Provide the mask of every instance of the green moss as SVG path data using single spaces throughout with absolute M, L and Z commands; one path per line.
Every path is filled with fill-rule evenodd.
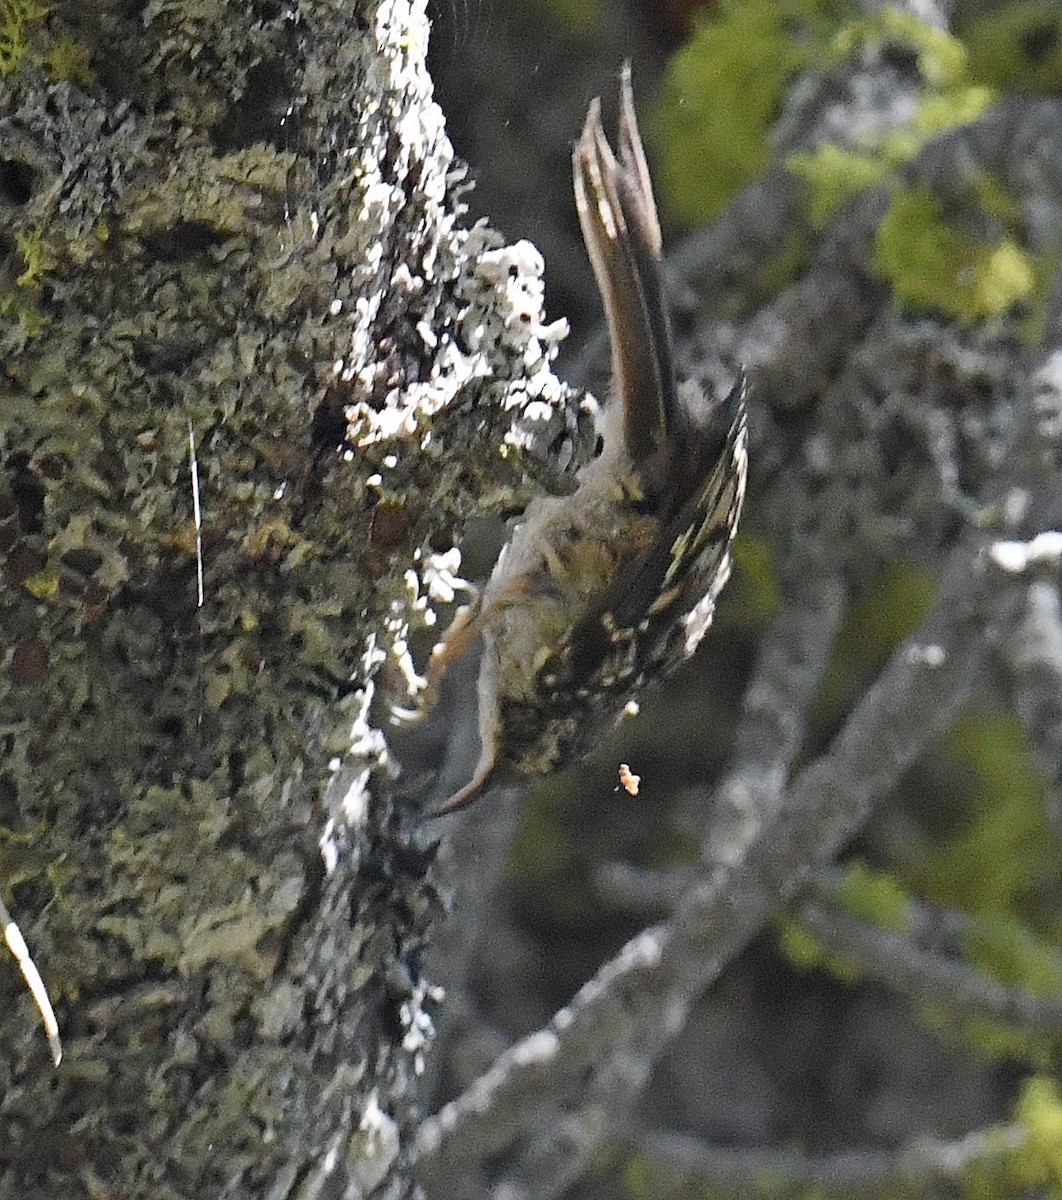
M 919 148 L 929 137 L 960 125 L 975 121 L 989 108 L 996 98 L 996 93 L 987 87 L 971 84 L 948 89 L 922 98 L 912 120 L 911 127 L 920 137 Z
M 17 325 L 24 339 L 36 338 L 47 327 L 49 320 L 31 299 L 21 292 L 13 292 L 0 297 L 0 317 L 13 322 Z
M 855 861 L 848 865 L 840 892 L 840 900 L 845 909 L 855 916 L 886 929 L 901 932 L 910 926 L 910 903 L 908 895 L 899 883 L 887 874 L 874 871 L 863 862 Z
M 849 56 L 895 44 L 914 54 L 923 83 L 911 121 L 854 149 L 828 145 L 790 159 L 788 166 L 811 184 L 809 218 L 815 226 L 824 223 L 846 197 L 887 178 L 892 167 L 911 158 L 932 135 L 978 118 L 996 96 L 984 75 L 972 77 L 968 48 L 957 38 L 896 7 L 885 7 L 866 18 L 847 21 L 838 31 L 835 7 L 806 0 L 754 0 L 747 4 L 724 0 L 697 27 L 689 42 L 674 56 L 665 79 L 657 130 L 661 154 L 660 191 L 665 205 L 687 222 L 712 218 L 738 189 L 763 170 L 769 159 L 768 132 L 784 88 L 794 72 L 810 64 L 834 66 Z M 1020 251 L 1008 243 L 979 261 L 973 301 L 964 292 L 960 306 L 982 315 L 986 306 L 1004 307 L 1029 279 Z M 928 290 L 924 281 L 913 285 L 917 297 Z M 932 293 L 952 294 L 950 282 Z
M 786 165 L 811 185 L 807 216 L 814 226 L 823 226 L 843 202 L 851 196 L 887 180 L 893 174 L 893 168 L 914 156 L 931 136 L 960 124 L 969 123 L 981 115 L 994 99 L 994 93 L 989 88 L 978 86 L 960 86 L 941 92 L 925 91 L 910 122 L 866 143 L 860 150 L 854 150 L 827 143 L 810 152 L 793 154 Z
M 93 84 L 95 79 L 90 67 L 91 49 L 68 35 L 43 40 L 43 44 L 30 45 L 35 23 L 43 21 L 52 11 L 52 6 L 35 0 L 0 0 L 0 74 L 9 74 L 17 70 L 28 57 L 30 62 L 43 66 L 52 80 L 67 80 L 83 84 Z
M 624 1181 L 628 1195 L 632 1197 L 643 1197 L 652 1195 L 652 1173 L 643 1155 L 634 1154 L 630 1156 L 625 1165 L 624 1176 Z
M 35 573 L 23 581 L 23 586 L 35 599 L 42 600 L 50 598 L 58 593 L 60 582 L 58 574 L 54 570 L 46 569 Z
M 185 172 L 126 195 L 124 232 L 141 236 L 170 230 L 183 224 L 196 224 L 220 236 L 228 236 L 248 229 L 257 230 L 262 193 L 283 196 L 289 173 L 295 162 L 294 156 L 263 145 L 257 145 L 228 155 L 216 156 L 207 152 L 187 159 Z
M 20 65 L 28 50 L 28 41 L 33 23 L 45 19 L 51 7 L 36 0 L 0 0 L 0 74 L 12 74 Z
M 1049 0 L 1022 0 L 1020 2 L 1002 5 L 972 23 L 965 33 L 971 76 L 979 81 L 999 88 L 1053 94 L 1062 91 L 1062 12 Z
M 923 83 L 912 119 L 901 127 L 867 140 L 856 149 L 824 144 L 811 152 L 791 156 L 788 167 L 812 184 L 808 215 L 813 225 L 823 225 L 847 197 L 889 179 L 894 167 L 913 157 L 929 138 L 949 128 L 972 121 L 982 114 L 995 98 L 991 88 L 970 83 L 965 46 L 955 38 L 905 12 L 886 7 L 869 18 L 851 23 L 833 38 L 829 55 L 836 62 L 866 47 L 878 50 L 886 44 L 898 44 L 915 53 Z
M 897 189 L 879 228 L 875 243 L 875 261 L 878 269 L 890 282 L 898 299 L 906 305 L 939 309 L 965 325 L 1000 314 L 1034 291 L 1035 275 L 1032 259 L 1008 234 L 995 243 L 981 242 L 946 220 L 941 202 L 926 188 Z
M 29 288 L 38 285 L 42 280 L 46 272 L 56 266 L 56 258 L 45 244 L 39 230 L 20 231 L 16 236 L 16 243 L 24 264 L 24 270 L 16 279 L 17 286 Z
M 834 9 L 805 0 L 757 0 L 740 6 L 735 0 L 717 5 L 672 60 L 664 84 L 657 128 L 660 151 L 660 190 L 663 203 L 681 219 L 692 223 L 713 217 L 737 191 L 765 168 L 769 159 L 768 131 L 789 78 L 809 63 L 834 64 L 853 54 L 895 43 L 915 54 L 923 84 L 914 115 L 907 124 L 855 149 L 829 145 L 792 156 L 787 166 L 811 184 L 808 216 L 813 225 L 822 226 L 847 197 L 887 179 L 892 168 L 916 154 L 930 136 L 978 117 L 994 99 L 992 88 L 970 79 L 966 46 L 956 38 L 899 9 L 887 7 L 867 18 L 850 21 L 837 31 Z M 962 295 L 963 311 L 1003 305 L 1029 281 L 1021 251 L 1011 244 L 991 248 L 972 288 L 976 303 Z M 911 283 L 917 297 L 927 292 L 924 279 Z M 938 291 L 950 297 L 950 283 Z
M 977 202 L 981 209 L 1009 227 L 1018 227 L 1024 219 L 1020 204 L 1012 197 L 994 176 L 981 172 L 974 179 L 974 189 Z
M 55 267 L 57 260 L 38 230 L 23 230 L 16 233 L 16 244 L 23 263 L 23 269 L 13 285 L 0 295 L 0 317 L 16 322 L 23 338 L 34 338 L 47 326 L 49 318 L 38 308 L 40 285 L 48 271 Z M 13 344 L 13 339 L 8 336 L 5 340 L 9 346 Z
M 1013 1126 L 1006 1124 L 985 1131 L 982 1151 L 964 1166 L 959 1182 L 958 1196 L 963 1200 L 1012 1200 L 1016 1196 L 1019 1182 L 1015 1177 L 1014 1165 L 1017 1151 L 1020 1156 L 1020 1145 L 1016 1146 L 1015 1132 Z
M 915 155 L 930 137 L 954 127 L 977 119 L 995 99 L 995 94 L 988 88 L 970 85 L 935 94 L 926 94 L 921 97 L 911 121 L 907 124 L 884 135 L 877 144 L 878 151 L 890 163 L 898 164 L 906 161 Z

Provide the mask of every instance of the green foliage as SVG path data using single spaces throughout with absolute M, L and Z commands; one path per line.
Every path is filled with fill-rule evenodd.
M 909 10 L 887 5 L 876 10 L 872 15 L 848 23 L 835 37 L 831 48 L 835 61 L 840 61 L 859 49 L 866 47 L 877 51 L 888 45 L 902 45 L 916 53 L 919 72 L 925 85 L 933 89 L 954 86 L 964 79 L 966 68 L 966 49 L 960 41 L 945 31 L 922 20 Z
M 913 157 L 929 138 L 956 126 L 973 121 L 987 109 L 995 97 L 991 90 L 982 86 L 971 85 L 952 88 L 937 94 L 923 94 L 909 124 L 882 135 L 877 144 L 878 152 L 890 163 L 899 164 Z
M 602 0 L 542 0 L 543 6 L 562 24 L 574 33 L 581 35 L 590 34 L 600 28 L 603 20 Z
M 1044 268 L 1020 244 L 1021 215 L 996 181 L 977 180 L 971 202 L 978 212 L 995 217 L 1002 228 L 997 239 L 977 238 L 946 213 L 943 204 L 928 189 L 897 187 L 876 235 L 875 254 L 876 266 L 890 282 L 899 301 L 907 306 L 935 308 L 965 325 L 999 315 L 1021 300 L 1030 303 L 1035 311 L 1043 310 Z M 956 38 L 925 24 L 910 14 L 886 7 L 868 18 L 851 23 L 835 36 L 830 52 L 839 59 L 861 46 L 899 42 L 915 52 L 924 84 L 916 112 L 907 124 L 853 150 L 828 145 L 790 158 L 789 167 L 810 182 L 809 217 L 813 225 L 822 225 L 848 196 L 890 178 L 894 168 L 914 155 L 931 136 L 979 117 L 994 99 L 994 91 L 972 75 L 967 47 Z M 1036 332 L 1033 318 L 1029 336 Z
M 961 1034 L 966 1044 L 984 1058 L 1000 1062 L 1006 1060 L 1017 1062 L 1023 1061 L 1038 1069 L 1046 1068 L 1053 1059 L 1055 1048 L 1048 1039 L 1030 1033 L 1020 1025 L 1009 1023 L 1002 1019 L 977 1017 L 961 1021 Z M 955 1026 L 955 1013 L 941 1014 L 939 1023 L 942 1027 Z
M 1062 960 L 1055 946 L 1040 936 L 1022 920 L 1005 912 L 975 917 L 963 941 L 962 951 L 969 964 L 984 976 L 1032 995 L 1054 995 L 1062 988 Z M 1055 1059 L 1059 1047 L 1057 1038 L 1032 1032 L 1003 1018 L 978 1017 L 961 1020 L 961 1032 L 966 1042 L 986 1058 L 1021 1060 L 1044 1067 Z M 954 1027 L 955 1013 L 939 1013 L 939 1024 Z
M 1062 965 L 1057 949 L 1047 943 L 1019 919 L 1006 913 L 992 913 L 977 918 L 964 943 L 964 952 L 970 963 L 985 974 L 1006 985 L 1015 987 L 1032 994 L 1050 995 L 1062 991 Z
M 910 921 L 910 903 L 908 895 L 897 881 L 887 874 L 873 870 L 863 862 L 853 861 L 847 866 L 839 897 L 843 907 L 853 915 L 886 929 L 901 932 L 908 928 Z
M 903 10 L 887 6 L 866 17 L 852 18 L 840 5 L 804 0 L 753 0 L 745 4 L 723 0 L 697 26 L 689 42 L 674 56 L 665 79 L 658 128 L 661 155 L 660 190 L 667 207 L 686 222 L 712 218 L 738 189 L 765 168 L 769 157 L 768 132 L 785 87 L 794 73 L 810 65 L 828 69 L 853 54 L 898 44 L 915 54 L 923 84 L 918 106 L 909 124 L 855 148 L 825 147 L 793 156 L 789 166 L 812 184 L 810 218 L 817 225 L 825 221 L 838 203 L 851 194 L 886 178 L 890 168 L 912 156 L 931 135 L 977 117 L 994 98 L 991 89 L 970 76 L 967 47 L 958 39 Z
M 966 47 L 958 39 L 897 8 L 885 7 L 869 17 L 850 23 L 833 38 L 829 56 L 836 61 L 866 46 L 878 50 L 885 44 L 900 44 L 915 53 L 923 84 L 915 111 L 906 125 L 865 141 L 858 149 L 824 145 L 809 153 L 793 155 L 788 166 L 812 184 L 809 216 L 813 224 L 823 224 L 841 202 L 854 193 L 889 179 L 895 167 L 915 155 L 929 137 L 978 117 L 995 98 L 990 88 L 972 84 L 968 76 Z
M 762 626 L 780 610 L 782 602 L 780 581 L 770 546 L 764 539 L 742 532 L 734 543 L 733 554 L 735 572 L 730 587 L 729 610 L 738 614 L 742 623 L 751 626 Z
M 1015 716 L 1007 712 L 988 709 L 969 713 L 957 722 L 946 741 L 946 751 L 966 779 L 962 820 L 955 833 L 944 832 L 933 849 L 909 869 L 910 883 L 938 902 L 972 913 L 994 916 L 1035 911 L 1040 897 L 1062 886 L 1062 866 L 1043 811 L 1044 781 L 1029 758 L 1025 735 Z
M 809 152 L 794 154 L 787 160 L 789 168 L 812 185 L 809 217 L 814 226 L 824 225 L 838 207 L 849 197 L 883 181 L 889 169 L 887 162 L 879 155 L 849 150 L 832 143 L 824 143 Z
M 821 944 L 805 923 L 794 918 L 786 917 L 781 921 L 779 931 L 779 942 L 782 952 L 793 965 L 805 971 L 822 966 L 827 959 Z
M 896 166 L 913 156 L 932 135 L 977 118 L 995 98 L 984 69 L 974 77 L 965 43 L 897 8 L 887 7 L 827 32 L 828 9 L 803 0 L 774 3 L 762 0 L 743 5 L 722 2 L 672 61 L 666 78 L 659 124 L 662 198 L 683 221 L 712 218 L 739 188 L 764 169 L 769 159 L 768 131 L 785 85 L 796 70 L 813 63 L 828 67 L 857 52 L 898 43 L 914 53 L 924 85 L 911 121 L 856 148 L 827 145 L 791 157 L 787 166 L 809 183 L 808 216 L 812 226 L 822 226 L 848 197 L 892 178 Z M 902 304 L 939 309 L 965 325 L 1001 314 L 1019 300 L 1036 300 L 1039 292 L 1037 265 L 1016 237 L 1018 214 L 1011 213 L 998 240 L 979 240 L 946 215 L 941 204 L 928 189 L 897 189 L 876 238 L 875 261 Z
M 879 671 L 896 646 L 921 623 L 935 592 L 936 584 L 933 576 L 922 567 L 912 564 L 897 564 L 886 572 L 850 610 L 838 636 L 831 664 L 825 676 L 820 702 L 819 720 L 830 726 L 836 723 L 865 685 L 866 681 Z
M 810 0 L 724 0 L 705 18 L 699 21 L 689 42 L 672 59 L 664 82 L 659 121 L 660 172 L 659 190 L 668 207 L 681 219 L 693 223 L 713 217 L 737 190 L 765 168 L 769 154 L 767 134 L 788 78 L 809 61 L 809 53 L 794 33 L 817 8 Z
M 910 919 L 909 899 L 903 888 L 887 875 L 873 871 L 863 863 L 853 862 L 847 869 L 838 897 L 844 908 L 855 916 L 887 929 L 901 931 L 908 927 Z M 785 917 L 779 923 L 779 942 L 781 951 L 795 967 L 802 970 L 825 969 L 843 982 L 853 982 L 859 978 L 859 971 L 845 955 L 828 951 L 804 921 L 794 917 Z
M 0 0 L 0 74 L 10 74 L 20 66 L 28 48 L 28 40 L 33 23 L 46 17 L 51 7 L 36 0 Z
M 995 98 L 989 88 L 975 85 L 969 76 L 967 48 L 956 37 L 919 19 L 910 12 L 887 6 L 864 19 L 847 26 L 835 39 L 832 49 L 835 56 L 842 57 L 861 47 L 879 48 L 889 44 L 902 46 L 915 54 L 922 83 L 918 104 L 910 122 L 901 129 L 893 130 L 863 147 L 867 151 L 878 154 L 889 164 L 896 165 L 912 157 L 930 136 L 977 118 Z
M 1057 5 L 1049 0 L 1020 0 L 992 10 L 971 24 L 964 37 L 969 50 L 970 75 L 979 81 L 997 88 L 1053 94 L 1062 91 L 1062 14 Z
M 978 205 L 983 211 L 1009 227 L 1017 227 L 1024 218 L 1020 206 L 995 177 L 980 172 L 973 183 Z
M 898 188 L 876 234 L 875 265 L 890 282 L 901 303 L 935 308 L 954 317 L 963 324 L 998 315 L 1034 291 L 1035 275 L 1032 259 L 1009 234 L 994 243 L 979 241 L 946 219 L 942 204 L 927 188 Z
M 1015 1117 L 1026 1135 L 1024 1143 L 1016 1153 L 1012 1164 L 1016 1175 L 1026 1186 L 1046 1186 L 1052 1198 L 1062 1197 L 1062 1098 L 1054 1081 L 1044 1076 L 1037 1076 L 1027 1082 L 1016 1106 Z
M 809 152 L 793 154 L 787 161 L 788 168 L 811 184 L 808 216 L 814 226 L 822 226 L 840 205 L 851 196 L 892 178 L 894 168 L 915 155 L 928 138 L 947 129 L 976 119 L 992 102 L 994 95 L 989 88 L 977 86 L 958 86 L 939 93 L 925 92 L 908 124 L 867 142 L 857 151 L 826 142 Z
M 969 965 L 989 977 L 1034 994 L 1052 994 L 1062 986 L 1062 963 L 1056 947 L 1059 920 L 1056 900 L 1062 881 L 1062 866 L 1043 812 L 1043 781 L 1031 762 L 1022 728 L 1010 713 L 987 709 L 968 713 L 956 724 L 945 742 L 946 775 L 955 780 L 955 812 L 938 814 L 936 838 L 920 859 L 904 868 L 905 883 L 936 902 L 972 913 L 975 922 L 962 947 Z M 1051 1060 L 1052 1044 L 1002 1020 L 979 1019 L 962 1022 L 964 1038 L 986 1056 L 1020 1058 L 1040 1064 Z M 942 1025 L 954 1024 L 952 1014 L 938 1014 Z
M 915 53 L 923 87 L 917 108 L 908 126 L 881 137 L 876 147 L 886 160 L 895 164 L 910 158 L 930 136 L 974 119 L 982 113 L 994 97 L 991 89 L 974 85 L 969 73 L 968 53 L 965 45 L 954 36 L 919 19 L 910 12 L 887 6 L 867 18 L 853 23 L 837 36 L 833 48 L 836 55 L 847 55 L 861 45 L 878 49 L 887 44 L 902 46 Z
M 779 945 L 782 952 L 795 967 L 801 970 L 825 969 L 841 982 L 854 983 L 859 979 L 859 971 L 848 958 L 841 954 L 828 951 L 818 940 L 809 927 L 798 918 L 786 917 L 779 924 Z
M 963 1200 L 1015 1200 L 1019 1197 L 1027 1197 L 1029 1193 L 1021 1189 L 1023 1173 L 1019 1166 L 1023 1148 L 1022 1131 L 1009 1123 L 985 1130 L 982 1149 L 964 1165 L 956 1195 Z

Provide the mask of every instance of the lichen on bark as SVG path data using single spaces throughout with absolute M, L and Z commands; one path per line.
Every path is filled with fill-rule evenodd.
M 564 327 L 544 323 L 538 252 L 462 222 L 463 169 L 454 162 L 423 62 L 428 29 L 422 3 L 317 1 L 256 9 L 152 3 L 139 15 L 59 5 L 40 36 L 79 36 L 90 48 L 94 85 L 52 80 L 39 60 L 0 80 L 0 196 L 10 233 L 0 234 L 0 348 L 0 650 L 0 888 L 27 935 L 60 1013 L 66 1059 L 55 1077 L 14 966 L 4 972 L 0 1177 L 24 1196 L 72 1196 L 99 1189 L 132 1196 L 408 1194 L 403 1137 L 431 1023 L 420 954 L 438 900 L 392 798 L 385 743 L 369 717 L 375 672 L 431 604 L 432 571 L 450 565 L 459 524 L 478 507 L 524 499 L 528 457 L 585 455 L 585 421 L 549 365 Z M 198 528 L 193 507 L 193 468 L 203 504 Z

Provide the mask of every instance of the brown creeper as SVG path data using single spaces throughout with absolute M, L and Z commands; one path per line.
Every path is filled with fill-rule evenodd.
M 674 669 L 692 652 L 710 625 L 716 600 L 730 573 L 730 549 L 740 515 L 747 477 L 747 437 L 743 378 L 723 400 L 708 400 L 694 383 L 676 383 L 660 265 L 661 235 L 626 66 L 621 81 L 617 158 L 603 133 L 598 100 L 593 101 L 573 156 L 575 204 L 610 328 L 613 394 L 601 421 L 602 451 L 580 474 L 573 494 L 533 500 L 499 558 L 474 619 L 451 631 L 433 654 L 436 667 L 458 654 L 482 631 L 485 646 L 478 687 L 482 753 L 472 780 L 434 811 L 437 816 L 466 806 L 503 773 L 550 774 L 588 751 L 642 685 Z

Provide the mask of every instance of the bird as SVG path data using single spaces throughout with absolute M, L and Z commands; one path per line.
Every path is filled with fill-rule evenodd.
M 645 686 L 664 677 L 690 656 L 710 626 L 717 599 L 731 572 L 731 551 L 744 500 L 748 473 L 747 386 L 743 371 L 727 394 L 713 397 L 695 380 L 677 380 L 662 269 L 662 240 L 651 180 L 635 114 L 630 65 L 621 72 L 616 150 L 604 135 L 599 98 L 592 101 L 572 155 L 575 206 L 606 316 L 611 346 L 611 390 L 599 416 L 599 454 L 580 470 L 570 494 L 534 498 L 513 530 L 476 605 L 462 613 L 433 650 L 430 674 L 437 675 L 480 635 L 484 644 L 477 689 L 481 754 L 471 779 L 428 814 L 437 817 L 465 808 L 495 784 L 561 770 L 590 751 Z

